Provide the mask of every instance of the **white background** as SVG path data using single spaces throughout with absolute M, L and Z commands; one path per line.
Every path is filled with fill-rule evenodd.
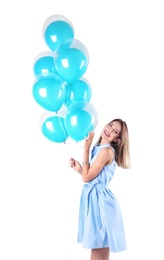
M 129 1 L 78 1 L 74 0 L 46 1 L 6 1 L 0 7 L 0 123 L 0 255 L 0 260 L 46 260 L 89 259 L 89 250 L 84 249 L 76 243 L 79 200 L 82 186 L 81 178 L 77 173 L 70 169 L 68 163 L 69 157 L 74 156 L 81 161 L 82 143 L 69 142 L 60 144 L 50 142 L 42 134 L 40 130 L 40 120 L 43 110 L 34 100 L 32 96 L 32 86 L 34 81 L 33 68 L 33 61 L 40 52 L 49 50 L 42 37 L 42 27 L 45 20 L 52 15 L 58 14 L 64 16 L 73 23 L 75 34 L 75 38 L 83 42 L 88 49 L 90 60 L 88 68 L 84 76 L 90 82 L 93 92 L 91 102 L 95 107 L 99 115 L 98 125 L 96 129 L 95 141 L 106 123 L 114 118 L 119 117 L 125 120 L 129 126 L 131 157 L 131 170 L 124 170 L 118 169 L 110 187 L 120 201 L 124 218 L 128 250 L 124 252 L 111 254 L 111 260 L 164 259 L 163 244 L 164 220 L 163 199 L 164 195 L 163 186 L 163 133 L 164 129 L 163 118 L 164 108 L 163 97 L 164 75 L 164 10 L 162 1 Z

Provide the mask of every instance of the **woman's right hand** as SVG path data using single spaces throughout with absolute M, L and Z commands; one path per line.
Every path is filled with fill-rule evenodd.
M 94 136 L 94 132 L 92 131 L 90 131 L 88 135 L 89 136 L 85 138 L 84 145 L 84 149 L 85 151 L 89 151 L 90 148 L 92 144 Z
M 69 163 L 71 168 L 73 168 L 73 169 L 81 174 L 82 170 L 82 166 L 81 165 L 78 161 L 73 158 L 70 158 Z

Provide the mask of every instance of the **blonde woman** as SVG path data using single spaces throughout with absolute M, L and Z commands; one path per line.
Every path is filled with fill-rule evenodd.
M 90 132 L 88 136 L 84 141 L 83 161 L 82 166 L 78 161 L 73 158 L 70 158 L 70 166 L 76 171 L 81 174 L 84 183 L 81 196 L 79 215 L 78 238 L 78 242 L 82 244 L 83 247 L 91 250 L 90 260 L 110 260 L 110 252 L 120 252 L 126 250 L 126 240 L 123 219 L 121 209 L 117 199 L 108 187 L 108 185 L 114 175 L 117 166 L 126 169 L 130 168 L 129 138 L 128 129 L 126 122 L 118 118 L 113 120 L 104 127 L 98 140 L 90 152 L 90 150 L 94 136 L 94 132 Z

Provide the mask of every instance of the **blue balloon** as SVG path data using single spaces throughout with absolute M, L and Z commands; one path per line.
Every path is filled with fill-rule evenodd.
M 61 78 L 65 81 L 69 83 L 72 83 L 76 81 L 81 78 L 86 71 L 86 70 L 88 66 L 88 62 L 86 57 L 84 53 L 81 51 L 77 49 L 73 48 L 69 48 L 67 49 L 66 49 L 58 55 L 55 59 L 55 66 L 56 70 Z
M 62 117 L 58 116 L 51 116 L 44 121 L 42 125 L 42 129 L 41 129 L 44 136 L 49 140 L 53 142 L 59 143 L 64 142 L 65 142 L 68 137 L 68 135 L 65 129 L 64 124 L 64 119 Z
M 59 44 L 55 51 L 56 53 L 55 62 L 55 66 L 56 70 L 61 78 L 68 83 L 72 83 L 76 81 L 81 78 L 86 71 L 87 68 L 89 63 L 89 56 L 88 51 L 84 44 L 80 41 L 76 39 L 70 39 Z
M 71 84 L 67 84 L 66 87 L 67 94 L 66 95 L 66 100 L 65 102 L 67 107 L 73 103 L 74 102 L 80 101 L 84 101 L 89 102 L 92 96 L 92 91 L 91 87 L 89 83 L 85 78 L 82 78 Z
M 91 130 L 94 130 L 97 124 L 98 117 L 97 112 L 93 105 L 92 106 L 89 102 L 79 101 L 70 105 L 67 110 L 66 115 L 64 120 L 65 128 L 69 136 L 76 141 L 80 141 L 84 139 L 88 134 Z
M 88 135 L 89 131 L 93 130 L 92 122 L 92 118 L 90 114 L 87 111 L 80 109 L 79 110 L 73 111 L 66 116 L 65 121 L 65 127 L 70 137 L 76 141 L 78 141 L 82 140 Z
M 43 74 L 52 73 L 50 72 L 55 73 L 57 73 L 55 68 L 54 57 L 54 53 L 52 54 L 44 52 L 40 54 L 39 53 L 39 57 L 35 59 L 33 67 L 33 71 L 36 78 L 37 77 Z
M 33 96 L 35 100 L 40 106 L 49 111 L 56 112 L 61 108 L 65 101 L 66 93 L 65 84 L 56 74 L 50 73 L 49 74 L 40 76 L 37 78 L 33 85 L 32 92 Z
M 61 20 L 58 20 L 50 22 L 46 28 L 44 28 L 43 36 L 46 43 L 49 48 L 53 51 L 55 51 L 55 50 L 60 43 L 68 39 L 70 39 L 74 38 L 74 30 L 70 23 L 66 22 L 68 21 Z

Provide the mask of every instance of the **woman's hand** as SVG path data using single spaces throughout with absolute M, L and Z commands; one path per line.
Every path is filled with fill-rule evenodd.
M 82 170 L 82 167 L 80 163 L 76 160 L 72 158 L 70 158 L 69 163 L 71 168 L 73 168 L 73 169 L 81 174 Z
M 92 131 L 90 131 L 87 138 L 85 138 L 84 145 L 85 146 L 83 146 L 85 151 L 89 151 L 90 148 L 94 137 L 94 132 Z

